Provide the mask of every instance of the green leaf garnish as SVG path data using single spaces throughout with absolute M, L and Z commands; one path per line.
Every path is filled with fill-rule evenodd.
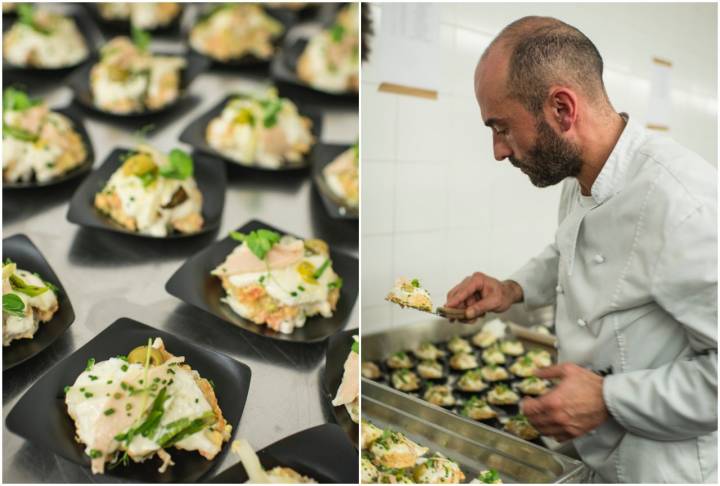
M 265 128 L 271 128 L 277 124 L 277 117 L 283 106 L 282 99 L 277 99 L 261 100 L 259 101 L 260 105 L 264 108 L 263 124 Z
M 143 30 L 136 27 L 132 27 L 131 34 L 132 40 L 135 45 L 139 50 L 143 51 L 147 51 L 151 41 L 151 36 L 148 32 Z
M 357 354 L 359 354 L 359 342 L 354 340 L 351 350 Z
M 258 257 L 258 259 L 263 260 L 274 244 L 280 241 L 280 235 L 276 232 L 265 229 L 260 229 L 251 232 L 247 235 L 239 232 L 234 231 L 230 233 L 230 236 L 237 241 L 244 242 L 253 254 Z
M 414 286 L 412 287 L 418 288 L 420 287 L 420 283 L 418 279 L 413 279 L 411 282 L 411 284 Z
M 32 133 L 23 129 L 11 126 L 3 122 L 3 135 L 7 135 L 22 141 L 31 142 L 36 142 L 39 137 Z
M 11 87 L 7 87 L 3 93 L 3 111 L 23 111 L 34 106 L 41 104 L 40 100 L 30 98 L 28 94 L 21 90 Z
M 328 283 L 327 287 L 329 288 L 327 289 L 333 289 L 338 288 L 336 289 L 341 289 L 343 285 L 343 279 L 339 277 L 338 278 L 338 279 L 332 282 Z
M 90 371 L 93 367 L 95 363 L 95 359 L 94 358 L 90 358 L 87 362 L 85 371 Z
M 192 157 L 181 149 L 173 149 L 169 154 L 169 164 L 159 168 L 160 175 L 167 178 L 183 180 L 193 176 L 194 170 L 194 166 Z
M 3 311 L 9 314 L 21 317 L 25 317 L 25 304 L 21 298 L 17 295 L 12 293 L 8 293 L 3 295 Z
M 339 24 L 335 24 L 329 31 L 332 40 L 336 43 L 340 43 L 344 36 L 346 31 L 345 27 Z
M 34 15 L 34 7 L 31 5 L 26 3 L 22 3 L 17 5 L 18 19 L 19 23 L 23 24 L 42 34 L 47 35 L 51 33 L 51 31 L 38 24 L 35 20 Z

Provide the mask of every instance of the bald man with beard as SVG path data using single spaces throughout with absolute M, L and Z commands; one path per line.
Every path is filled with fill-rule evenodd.
M 492 129 L 494 157 L 499 161 L 507 159 L 538 187 L 563 183 L 555 241 L 508 279 L 502 281 L 476 271 L 448 292 L 446 306 L 465 310 L 468 321 L 490 312 L 503 312 L 516 302 L 530 308 L 554 304 L 559 364 L 536 372 L 538 377 L 556 380 L 558 384 L 543 397 L 523 399 L 521 410 L 541 433 L 561 441 L 570 440 L 597 482 L 717 483 L 717 172 L 706 160 L 671 140 L 650 132 L 628 114 L 614 111 L 602 81 L 603 61 L 594 44 L 580 30 L 553 18 L 525 17 L 507 26 L 484 51 L 475 71 L 475 92 L 484 124 Z

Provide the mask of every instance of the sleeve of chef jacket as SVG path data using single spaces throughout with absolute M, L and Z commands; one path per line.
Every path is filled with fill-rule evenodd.
M 533 258 L 509 277 L 519 284 L 523 290 L 523 303 L 529 309 L 554 304 L 556 297 L 556 288 L 558 284 L 559 256 L 557 245 L 553 242 L 544 249 L 540 254 Z M 569 203 L 577 189 L 577 182 L 573 179 L 568 179 L 563 183 L 557 220 L 562 221 L 568 211 Z
M 682 440 L 717 431 L 717 210 L 703 206 L 686 218 L 673 233 L 673 237 L 661 251 L 652 283 L 652 293 L 657 302 L 685 328 L 693 355 L 651 370 L 641 370 L 607 376 L 604 381 L 603 394 L 609 412 L 627 430 L 637 435 L 657 440 Z

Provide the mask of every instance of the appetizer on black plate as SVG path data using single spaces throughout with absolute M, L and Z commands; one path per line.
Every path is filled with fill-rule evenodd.
M 410 392 L 418 390 L 421 384 L 420 380 L 417 374 L 410 370 L 403 368 L 392 373 L 391 378 L 391 382 L 393 387 L 401 391 Z
M 179 3 L 166 2 L 146 3 L 110 2 L 105 3 L 101 2 L 96 5 L 98 14 L 103 20 L 110 21 L 127 21 L 133 27 L 145 30 L 153 30 L 165 27 L 171 24 L 182 12 L 182 8 Z
M 314 35 L 309 41 L 297 63 L 297 74 L 299 78 L 313 88 L 322 91 L 333 93 L 357 92 L 359 87 L 359 46 L 358 3 L 349 3 L 339 12 L 333 25 L 329 28 Z
M 94 204 L 97 209 L 127 230 L 159 237 L 166 236 L 172 231 L 188 234 L 199 232 L 203 225 L 202 209 L 203 199 L 193 176 L 194 170 L 193 159 L 186 153 L 179 149 L 173 149 L 169 154 L 165 154 L 145 144 L 140 144 L 135 151 L 128 154 L 126 159 L 95 196 Z
M 71 120 L 63 114 L 50 110 L 46 104 L 39 100 L 32 99 L 23 91 L 10 87 L 3 91 L 3 181 L 12 183 L 29 181 L 33 179 L 39 183 L 48 182 L 58 178 L 86 162 L 88 152 L 81 136 L 76 130 Z
M 150 36 L 143 31 L 133 28 L 133 39 L 124 36 L 116 37 L 101 48 L 99 62 L 93 66 L 90 72 L 90 85 L 94 106 L 103 111 L 116 114 L 130 114 L 161 109 L 175 102 L 180 95 L 181 89 L 181 75 L 187 64 L 185 58 L 178 56 L 155 55 L 149 51 Z
M 351 208 L 356 208 L 359 203 L 359 156 L 358 143 L 346 150 L 339 155 L 321 171 L 327 185 L 335 197 Z
M 248 478 L 248 483 L 255 484 L 285 483 L 298 484 L 305 484 L 318 483 L 315 479 L 302 475 L 293 469 L 288 467 L 278 466 L 268 470 L 264 469 L 257 455 L 248 442 L 244 438 L 233 442 L 231 450 L 238 455 L 247 474 Z
M 480 392 L 489 386 L 483 381 L 482 372 L 480 369 L 473 369 L 465 372 L 456 382 L 456 387 L 460 390 L 466 392 Z
M 439 362 L 432 360 L 422 360 L 417 366 L 417 371 L 418 375 L 424 379 L 440 379 L 444 377 L 444 372 L 443 365 Z
M 279 168 L 285 166 L 303 166 L 307 155 L 315 142 L 311 129 L 313 121 L 299 113 L 296 105 L 288 98 L 279 98 L 276 90 L 270 88 L 264 96 L 255 97 L 239 95 L 231 99 L 218 117 L 214 118 L 208 123 L 205 134 L 208 145 L 225 157 L 241 165 L 251 166 L 256 165 L 266 168 Z
M 225 420 L 210 382 L 202 377 L 185 362 L 185 358 L 175 356 L 165 349 L 162 339 L 157 338 L 132 350 L 127 357 L 113 357 L 96 363 L 92 358 L 73 384 L 66 388 L 65 401 L 68 413 L 75 423 L 77 441 L 85 445 L 85 452 L 91 459 L 91 466 L 93 474 L 103 474 L 107 464 L 115 465 L 146 461 L 156 456 L 161 460 L 160 473 L 173 466 L 172 458 L 168 450 L 173 447 L 181 450 L 196 451 L 208 460 L 212 460 L 220 451 L 224 442 L 229 440 L 232 427 Z
M 447 344 L 448 349 L 453 353 L 472 353 L 473 349 L 469 342 L 465 339 L 459 336 L 453 336 Z
M 50 69 L 58 69 L 74 66 L 85 60 L 89 54 L 88 46 L 73 19 L 45 9 L 35 9 L 29 4 L 17 4 L 18 19 L 11 28 L 3 34 L 3 58 L 5 62 L 16 67 Z
M 392 354 L 388 359 L 387 357 L 386 364 L 390 369 L 410 368 L 414 366 L 414 362 L 410 356 L 406 352 L 400 351 Z
M 449 361 L 450 367 L 455 370 L 462 371 L 477 368 L 479 365 L 477 358 L 474 354 L 467 353 L 463 352 L 458 352 L 451 357 Z
M 472 419 L 480 421 L 492 419 L 496 417 L 497 413 L 493 408 L 488 405 L 486 401 L 474 396 L 464 404 L 460 414 Z
M 498 384 L 488 392 L 486 398 L 489 403 L 495 405 L 514 405 L 518 403 L 520 399 L 519 395 L 513 391 L 510 387 L 505 384 Z
M 523 394 L 528 395 L 532 395 L 536 396 L 545 394 L 549 388 L 549 384 L 546 380 L 533 376 L 531 376 L 524 379 L 516 385 L 518 390 L 520 390 Z
M 379 366 L 375 363 L 371 361 L 363 361 L 361 367 L 362 376 L 369 379 L 374 380 L 379 380 L 382 376 L 382 372 Z
M 446 354 L 443 351 L 438 349 L 433 343 L 429 342 L 425 342 L 420 344 L 417 348 L 413 350 L 413 353 L 417 358 L 425 360 L 436 360 L 440 358 Z
M 444 407 L 450 407 L 455 405 L 456 400 L 452 393 L 452 389 L 446 385 L 433 385 L 435 386 L 428 387 L 424 394 L 424 399 L 432 404 Z
M 504 425 L 505 430 L 525 440 L 533 440 L 538 438 L 540 434 L 529 422 L 527 418 L 521 414 L 519 414 L 508 419 Z
M 486 381 L 490 382 L 506 380 L 509 378 L 509 374 L 505 368 L 501 366 L 492 364 L 489 364 L 483 367 L 482 367 L 480 371 L 482 378 Z
M 232 231 L 231 236 L 240 243 L 211 273 L 222 281 L 226 294 L 223 300 L 235 313 L 259 325 L 266 325 L 275 331 L 288 334 L 305 325 L 307 318 L 317 315 L 331 317 L 336 308 L 340 295 L 342 280 L 333 269 L 328 246 L 324 241 L 316 239 L 304 240 L 265 229 L 260 229 L 246 234 Z
M 3 287 L 3 346 L 9 346 L 12 341 L 20 339 L 32 339 L 39 328 L 40 323 L 49 322 L 59 309 L 57 294 L 57 288 L 52 284 L 43 280 L 41 276 L 29 272 L 23 269 L 18 268 L 16 264 L 7 258 L 2 269 Z
M 275 40 L 283 34 L 285 29 L 282 23 L 266 13 L 260 5 L 249 3 L 229 3 L 214 8 L 200 19 L 190 31 L 190 43 L 193 49 L 217 61 L 226 62 L 241 59 L 249 55 L 260 60 L 269 60 L 275 52 Z
M 351 350 L 344 364 L 344 369 L 341 383 L 331 404 L 336 407 L 344 405 L 353 422 L 358 423 L 359 419 L 359 383 L 358 378 L 359 346 L 358 337 L 353 335 L 353 342 Z

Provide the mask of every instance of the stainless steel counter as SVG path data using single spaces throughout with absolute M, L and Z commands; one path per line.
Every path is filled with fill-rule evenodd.
M 332 245 L 357 254 L 358 231 L 356 222 L 333 221 L 328 217 L 307 173 L 300 175 L 262 174 L 231 171 L 220 232 L 195 238 L 167 241 L 157 241 L 80 228 L 65 221 L 69 201 L 77 182 L 46 190 L 3 191 L 3 238 L 18 233 L 26 233 L 43 253 L 65 286 L 75 309 L 76 319 L 66 334 L 38 356 L 3 374 L 3 421 L 20 396 L 51 366 L 77 349 L 118 318 L 126 316 L 186 338 L 204 346 L 227 354 L 247 364 L 253 371 L 248 399 L 236 436 L 247 438 L 255 448 L 261 448 L 297 431 L 332 420 L 332 414 L 321 390 L 325 345 L 298 345 L 265 339 L 247 333 L 181 302 L 165 292 L 164 284 L 185 259 L 247 221 L 256 218 L 297 234 L 324 238 Z M 78 482 L 113 481 L 110 477 L 97 478 L 85 469 L 24 441 L 3 428 L 3 482 Z M 257 76 L 209 72 L 200 76 L 189 89 L 199 102 L 148 137 L 150 143 L 167 150 L 179 145 L 178 135 L 191 120 L 206 111 L 230 90 L 261 89 L 270 81 Z M 134 139 L 131 131 L 88 117 L 85 122 L 95 147 L 97 167 L 115 146 L 132 146 Z M 331 143 L 352 143 L 357 139 L 358 122 L 357 109 L 335 108 L 324 115 L 322 140 Z M 68 87 L 57 86 L 46 93 L 52 107 L 66 106 L 72 97 Z M 233 454 L 228 454 L 212 475 L 237 462 Z M 346 328 L 358 326 L 357 303 Z M 159 46 L 180 47 L 180 42 L 158 42 Z

